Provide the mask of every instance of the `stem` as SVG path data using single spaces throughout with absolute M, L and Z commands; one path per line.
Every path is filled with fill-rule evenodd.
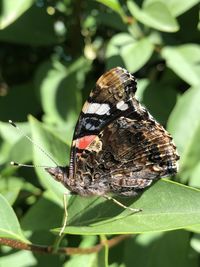
M 65 247 L 61 247 L 56 249 L 58 250 L 55 250 L 55 246 L 44 246 L 33 244 L 24 243 L 24 242 L 11 239 L 7 238 L 0 238 L 0 243 L 1 245 L 5 245 L 16 249 L 23 250 L 27 250 L 32 251 L 37 253 L 50 254 L 64 254 L 68 255 L 81 254 L 89 254 L 98 252 L 106 245 L 110 248 L 115 246 L 124 240 L 129 238 L 133 235 L 128 234 L 130 235 L 119 235 L 109 240 L 103 240 L 101 243 L 89 248 L 83 248 Z M 63 237 L 58 237 L 60 238 L 59 240 Z

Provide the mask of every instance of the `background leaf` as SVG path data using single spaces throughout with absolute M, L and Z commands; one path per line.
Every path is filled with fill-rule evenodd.
M 67 157 L 67 155 L 66 151 L 68 150 L 68 156 L 69 154 L 69 148 L 70 147 L 65 144 L 59 139 L 55 137 L 53 133 L 47 130 L 38 122 L 34 119 L 30 118 L 32 133 L 34 140 L 40 140 L 40 143 L 42 143 L 45 150 L 54 158 L 60 163 L 61 166 L 65 166 L 69 157 Z M 36 170 L 37 172 L 42 185 L 46 188 L 52 190 L 57 196 L 61 197 L 65 190 L 62 184 L 52 179 L 48 173 L 43 169 L 45 168 L 37 168 Z M 34 159 L 35 165 L 38 165 L 51 166 L 55 165 L 48 157 L 44 155 L 44 153 L 34 146 Z M 59 158 L 60 158 L 60 162 L 59 162 Z
M 186 181 L 191 176 L 191 172 L 193 171 L 195 166 L 199 163 L 199 153 L 200 149 L 198 139 L 199 141 L 199 132 L 200 122 L 199 115 L 200 109 L 199 105 L 200 93 L 199 88 L 192 88 L 181 96 L 178 101 L 176 106 L 171 115 L 168 125 L 168 130 L 172 133 L 179 151 L 181 155 L 180 164 L 180 176 L 183 181 Z
M 128 6 L 129 10 L 134 17 L 139 21 L 149 27 L 151 27 L 161 31 L 168 32 L 174 32 L 178 31 L 179 27 L 177 22 L 170 12 L 166 4 L 163 3 L 158 1 L 156 2 L 152 2 L 147 4 L 141 9 L 132 1 L 128 1 Z M 162 10 L 162 12 L 159 11 Z
M 2 29 L 6 27 L 10 24 L 12 23 L 18 18 L 29 8 L 33 5 L 34 1 L 32 0 L 28 0 L 11 1 L 13 2 L 4 0 L 1 3 L 1 14 L 0 25 L 0 29 Z
M 10 237 L 26 241 L 24 236 L 34 244 L 58 247 L 91 247 L 114 238 L 112 234 L 119 233 L 141 233 L 110 248 L 107 243 L 100 252 L 94 254 L 66 256 L 52 255 L 41 255 L 31 252 L 17 251 L 5 246 L 0 247 L 0 265 L 20 267 L 35 266 L 109 266 L 113 267 L 152 266 L 163 266 L 178 267 L 199 265 L 199 235 L 200 229 L 199 206 L 199 191 L 190 187 L 200 188 L 199 135 L 200 124 L 199 113 L 200 56 L 199 35 L 199 1 L 160 0 L 124 1 L 115 0 L 81 1 L 54 0 L 48 1 L 17 0 L 13 1 L 1 0 L 0 5 L 0 183 L 0 193 L 2 194 L 0 222 L 3 227 L 1 234 L 8 236 L 7 230 L 11 228 Z M 160 181 L 147 190 L 138 198 L 115 198 L 129 206 L 144 208 L 141 213 L 132 215 L 129 210 L 122 209 L 112 202 L 99 197 L 68 196 L 68 225 L 65 230 L 70 233 L 59 239 L 58 235 L 64 213 L 63 206 L 63 194 L 68 189 L 57 182 L 42 167 L 30 168 L 10 166 L 11 160 L 26 164 L 54 166 L 59 165 L 66 166 L 70 159 L 70 149 L 76 123 L 83 104 L 94 87 L 97 80 L 106 70 L 117 66 L 124 67 L 134 75 L 137 81 L 136 97 L 149 111 L 172 135 L 180 156 L 178 174 L 171 178 L 174 182 Z M 15 121 L 20 128 L 46 151 L 42 152 L 30 143 L 17 129 L 8 124 L 8 119 Z M 45 153 L 49 153 L 56 163 L 53 163 Z M 175 183 L 180 181 L 183 185 Z
M 199 74 L 200 70 L 200 63 L 199 65 L 200 57 L 200 47 L 196 45 L 188 44 L 190 45 L 185 45 L 177 47 L 165 47 L 162 51 L 162 55 L 166 60 L 168 67 L 172 69 L 175 73 L 192 86 L 196 86 L 200 84 Z
M 70 202 L 68 210 L 69 214 L 68 222 L 69 226 L 66 227 L 65 232 L 72 234 L 97 234 L 104 233 L 108 234 L 125 233 L 140 233 L 158 231 L 164 231 L 183 228 L 192 225 L 198 224 L 200 220 L 200 208 L 197 203 L 199 202 L 200 192 L 191 188 L 165 180 L 166 181 L 160 181 L 150 188 L 136 200 L 134 200 L 129 198 L 128 200 L 121 198 L 120 201 L 134 208 L 142 208 L 142 212 L 131 214 L 129 210 L 122 209 L 113 203 L 108 203 L 111 201 L 102 201 L 102 199 L 95 199 L 92 201 L 84 198 L 76 197 Z M 134 205 L 129 205 L 134 202 Z
M 170 11 L 173 16 L 178 16 L 182 14 L 188 10 L 199 2 L 198 0 L 193 0 L 189 1 L 185 0 L 184 1 L 174 0 L 164 1 L 166 0 L 159 0 L 159 2 L 163 2 L 168 7 Z M 158 2 L 158 0 L 145 0 L 144 3 L 146 5 L 152 3 Z
M 18 221 L 14 212 L 5 198 L 1 195 L 0 196 L 0 236 L 3 237 L 14 239 L 21 241 L 26 241 L 25 237 L 23 235 Z
M 134 72 L 138 70 L 148 61 L 151 56 L 153 52 L 153 46 L 147 38 L 144 38 L 137 42 L 131 43 L 133 44 L 128 44 L 127 46 L 123 46 L 121 50 L 121 55 L 124 62 L 126 68 L 130 70 L 130 72 Z

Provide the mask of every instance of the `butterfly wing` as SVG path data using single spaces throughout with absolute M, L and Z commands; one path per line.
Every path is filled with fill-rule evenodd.
M 150 185 L 153 181 L 163 177 L 175 174 L 177 171 L 177 161 L 178 157 L 175 146 L 169 133 L 158 123 L 153 118 L 143 106 L 135 99 L 136 83 L 134 77 L 124 69 L 118 67 L 113 69 L 101 76 L 97 82 L 96 87 L 91 93 L 88 100 L 85 104 L 76 127 L 71 155 L 71 159 L 69 177 L 70 189 L 81 195 L 102 195 L 108 192 L 129 196 L 137 194 L 137 192 Z
M 121 113 L 127 109 L 127 102 L 133 97 L 136 90 L 136 82 L 134 77 L 127 71 L 120 67 L 112 69 L 104 74 L 97 80 L 95 88 L 91 92 L 88 98 L 83 107 L 75 128 L 71 152 L 71 160 L 69 168 L 69 174 L 71 178 L 75 176 L 76 170 L 76 165 L 77 153 L 85 150 L 101 131 L 104 127 L 110 123 L 115 119 L 120 116 Z

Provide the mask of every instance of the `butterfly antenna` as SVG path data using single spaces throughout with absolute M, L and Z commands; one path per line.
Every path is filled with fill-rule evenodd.
M 26 138 L 34 145 L 44 154 L 57 166 L 59 165 L 52 157 L 50 154 L 45 151 L 43 147 L 34 141 L 33 142 L 32 138 L 24 133 L 12 120 L 7 121 L 20 132 L 20 134 Z M 17 163 L 12 161 L 11 164 L 11 165 L 16 166 L 33 167 L 48 167 L 46 166 L 39 166 L 39 165 L 37 166 L 29 165 Z
M 38 168 L 49 168 L 49 166 L 39 165 L 35 165 L 23 164 L 12 161 L 9 163 L 13 166 L 24 167 L 33 168 L 37 167 L 36 168 L 40 167 Z

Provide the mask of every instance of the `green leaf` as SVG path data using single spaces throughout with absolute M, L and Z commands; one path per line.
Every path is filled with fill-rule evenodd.
M 188 231 L 191 231 L 195 233 L 200 233 L 200 224 L 198 225 L 191 226 L 186 228 Z
M 120 5 L 118 0 L 95 0 L 98 2 L 103 4 L 113 10 L 121 16 L 123 16 L 121 17 L 125 16 L 125 14 L 121 6 L 122 5 Z
M 107 62 L 106 60 L 106 65 L 107 69 L 109 69 L 117 66 L 121 66 L 125 67 L 125 65 L 121 56 L 121 51 L 122 47 L 126 46 L 135 42 L 135 40 L 130 34 L 121 32 L 123 33 L 121 33 L 117 34 L 112 37 L 107 46 L 106 54 Z
M 46 6 L 41 7 L 35 6 L 37 5 L 33 5 L 24 13 L 13 23 L 8 26 L 4 29 L 0 31 L 0 40 L 8 42 L 26 45 L 37 46 L 41 45 L 42 46 L 49 46 L 53 44 L 58 44 L 60 37 L 56 34 L 55 27 L 55 19 L 46 12 Z M 18 1 L 9 1 L 5 0 L 6 2 L 15 3 L 21 4 L 22 0 Z M 30 0 L 23 0 L 23 2 L 30 2 Z M 12 6 L 12 9 L 15 13 L 15 10 Z M 26 27 L 23 26 L 26 25 Z
M 28 141 L 25 137 L 21 137 L 19 141 L 16 142 L 14 146 L 11 147 L 8 159 L 8 162 L 13 161 L 20 162 L 18 163 L 23 163 L 30 162 L 32 159 L 32 145 L 29 140 Z M 19 151 L 23 151 L 23 153 L 19 153 Z
M 29 141 L 29 145 L 27 140 L 26 139 L 27 145 L 25 146 L 24 147 L 25 137 L 22 136 L 16 128 L 7 123 L 0 122 L 0 136 L 1 136 L 3 141 L 4 141 L 2 146 L 0 156 L 1 154 L 0 161 L 4 162 L 8 164 L 12 161 L 16 161 L 22 163 L 24 163 L 31 160 L 32 158 L 32 152 L 30 143 Z M 21 130 L 22 129 L 24 133 L 28 134 L 29 132 L 29 127 L 28 123 L 17 123 Z M 22 151 L 23 149 L 23 153 L 19 153 L 19 151 Z
M 12 205 L 15 201 L 16 200 L 21 188 L 22 188 L 23 184 L 23 181 L 20 180 L 19 177 L 9 177 L 3 178 L 3 176 L 0 180 L 0 193 L 6 198 L 10 205 Z
M 190 244 L 193 249 L 199 253 L 200 253 L 200 234 L 195 234 L 191 237 Z
M 102 9 L 101 11 L 99 8 L 98 12 L 97 19 L 98 24 L 105 26 L 103 27 L 111 28 L 117 31 L 118 32 L 122 32 L 127 30 L 127 25 L 122 21 L 126 20 L 126 18 L 122 20 L 122 19 L 118 14 L 113 12 L 109 12 L 109 13 Z
M 173 16 L 178 16 L 184 13 L 195 5 L 199 3 L 199 0 L 189 0 L 191 1 L 185 0 L 181 0 L 183 1 L 177 0 L 167 0 L 169 1 L 163 0 L 159 0 L 160 3 L 161 2 L 165 4 L 168 8 Z M 158 0 L 145 0 L 144 3 L 144 5 L 148 5 L 153 3 L 158 2 L 158 1 Z
M 90 66 L 90 62 L 83 58 L 80 58 L 71 64 L 67 66 L 63 65 L 59 61 L 55 60 L 51 62 L 45 62 L 39 69 L 36 76 L 36 87 L 38 88 L 43 108 L 45 112 L 45 116 L 44 120 L 52 124 L 59 124 L 63 125 L 63 121 L 67 123 L 68 132 L 73 130 L 75 124 L 81 108 L 81 92 L 80 90 L 83 86 L 85 77 L 85 73 L 89 70 Z
M 131 44 L 136 41 L 133 37 L 133 36 L 128 33 L 124 32 L 117 34 L 112 37 L 108 44 L 106 52 L 106 57 L 108 58 L 117 55 L 120 51 L 123 46 L 126 46 Z
M 5 253 L 5 257 L 4 255 L 1 255 L 1 267 L 14 266 L 19 267 L 36 266 L 38 265 L 37 259 L 34 254 L 30 251 L 20 250 L 21 251 L 16 251 L 13 253 Z M 50 267 L 49 263 L 48 266 L 49 267 Z
M 13 146 L 17 143 L 15 142 L 19 142 L 22 137 L 22 136 L 16 128 L 11 125 L 7 122 L 0 122 L 0 134 L 5 141 L 8 142 L 10 142 L 8 143 Z M 27 122 L 23 123 L 22 122 L 18 122 L 17 124 L 22 131 L 26 134 L 28 134 L 30 130 L 29 124 Z M 12 119 L 10 116 L 9 119 Z
M 191 172 L 190 175 L 189 181 L 189 185 L 193 187 L 200 188 L 200 178 L 199 180 L 200 174 L 200 162 L 198 162 Z M 196 163 L 196 158 L 195 161 Z
M 174 231 L 162 233 L 152 233 L 137 235 L 130 239 L 126 240 L 124 250 L 124 261 L 126 264 L 126 266 L 132 266 L 133 258 L 133 252 L 138 256 L 134 258 L 134 267 L 148 266 L 159 267 L 167 267 L 171 266 L 176 267 L 198 267 L 198 254 L 190 256 L 191 254 L 191 248 L 189 244 L 190 240 L 190 233 L 186 231 L 182 231 Z M 146 265 L 148 259 L 149 264 Z
M 131 72 L 135 72 L 145 65 L 147 61 L 148 61 L 152 54 L 154 49 L 154 47 L 148 39 L 149 38 L 144 38 L 140 40 L 131 44 L 125 45 L 127 46 L 122 47 L 121 52 L 121 56 L 127 69 Z
M 133 208 L 142 208 L 141 212 L 133 214 L 127 209 L 126 210 L 109 201 L 104 201 L 102 197 L 96 198 L 92 198 L 74 197 L 70 199 L 68 210 L 68 225 L 65 230 L 65 233 L 86 235 L 89 234 L 98 234 L 141 233 L 157 231 L 165 231 L 183 228 L 200 223 L 200 191 L 177 183 L 166 180 L 158 182 L 147 190 L 137 199 L 116 198 L 121 202 Z M 60 229 L 56 229 L 58 232 Z
M 192 86 L 196 86 L 200 84 L 200 46 L 195 44 L 186 44 L 188 45 L 184 45 L 172 47 L 166 47 L 162 49 L 161 54 L 166 61 L 168 67 L 172 69 L 175 73 L 185 81 Z
M 13 210 L 5 198 L 1 195 L 0 196 L 0 236 L 2 237 L 14 239 L 25 242 L 27 242 L 27 241 L 23 235 L 18 221 L 16 216 Z
M 182 156 L 181 163 L 182 164 L 181 166 L 182 168 L 180 174 L 180 176 L 182 172 L 183 179 L 184 177 L 186 182 L 191 176 L 196 169 L 195 168 L 199 163 L 200 165 L 200 157 L 199 159 L 200 151 L 200 145 L 199 141 L 200 131 L 200 122 L 195 132 L 192 133 L 194 133 L 193 137 L 189 140 L 188 139 L 187 148 Z
M 167 5 L 159 1 L 147 4 L 141 9 L 132 1 L 128 0 L 128 8 L 131 13 L 137 20 L 146 25 L 149 27 L 155 28 L 155 29 L 166 32 L 175 32 L 179 30 L 179 26 L 175 18 L 173 17 L 168 8 Z
M 171 112 L 176 103 L 176 99 L 177 93 L 172 87 L 170 83 L 169 84 L 163 81 L 158 81 L 156 82 L 152 81 L 147 87 L 143 93 L 142 100 L 145 106 L 154 117 L 157 121 L 159 121 L 162 125 L 166 125 L 166 123 Z M 139 89 L 139 85 L 138 83 L 138 87 Z
M 27 114 L 31 113 L 32 114 L 37 114 L 41 110 L 37 100 L 35 96 L 34 91 L 33 83 L 23 83 L 25 84 L 16 85 L 11 87 L 6 96 L 2 97 L 0 97 L 0 108 L 1 120 L 8 121 L 10 118 L 14 121 L 25 121 L 27 118 Z M 15 109 L 11 107 L 16 107 L 16 109 Z
M 52 191 L 46 191 L 32 207 L 30 208 L 21 221 L 21 226 L 23 230 L 39 231 L 44 230 L 50 231 L 51 228 L 59 227 L 62 226 L 62 221 L 64 214 L 63 200 L 61 195 L 60 199 L 55 198 L 55 196 Z M 45 219 L 48 218 L 48 220 Z
M 200 92 L 199 88 L 192 88 L 187 91 L 179 98 L 177 103 L 169 119 L 168 126 L 168 130 L 171 132 L 174 139 L 180 155 L 181 156 L 180 161 L 180 175 L 181 179 L 185 182 L 191 174 L 194 169 L 194 167 L 199 161 L 200 146 L 199 142 L 200 126 L 199 113 L 200 115 Z
M 121 33 L 116 35 L 115 35 L 111 40 L 108 45 L 106 53 L 106 57 L 108 58 L 107 68 L 116 67 L 117 65 L 126 67 L 130 72 L 134 72 L 140 69 L 148 61 L 152 54 L 154 49 L 154 47 L 147 37 L 137 41 L 129 34 L 125 33 Z
M 42 123 L 38 122 L 37 120 L 30 116 L 30 122 L 33 140 L 37 143 L 40 143 L 46 152 L 51 155 L 52 158 L 61 166 L 66 166 L 69 161 L 69 151 L 70 147 L 63 142 L 53 133 L 45 128 Z M 62 184 L 56 181 L 42 168 L 36 168 L 36 171 L 39 177 L 41 183 L 45 188 L 50 190 L 55 193 L 58 199 L 62 199 L 62 195 L 66 190 Z M 34 165 L 43 165 L 52 167 L 56 164 L 47 156 L 35 146 L 33 146 L 34 158 Z
M 3 0 L 1 1 L 1 5 L 0 24 L 0 29 L 3 29 L 20 17 L 21 15 L 33 5 L 34 1 L 35 0 L 22 0 L 12 1 Z

